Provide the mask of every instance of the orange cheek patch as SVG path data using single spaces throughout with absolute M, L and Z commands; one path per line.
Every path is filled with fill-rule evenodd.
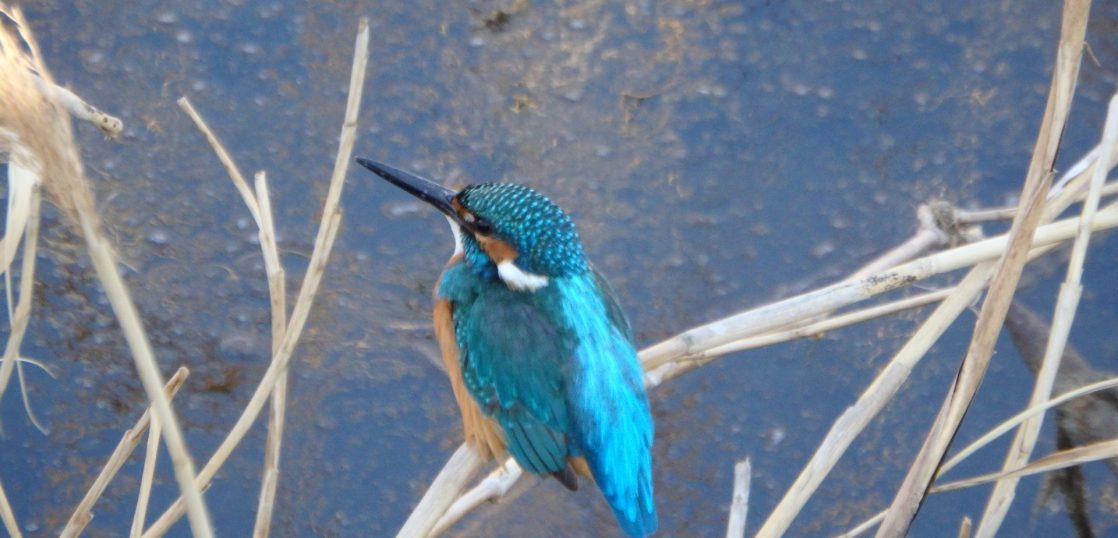
M 477 236 L 479 244 L 487 255 L 496 265 L 506 261 L 513 261 L 517 258 L 519 254 L 515 247 L 508 243 L 494 238 Z

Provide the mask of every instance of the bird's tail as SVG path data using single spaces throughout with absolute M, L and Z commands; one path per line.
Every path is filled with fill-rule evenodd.
M 630 537 L 645 537 L 657 530 L 658 520 L 654 502 L 651 463 L 651 455 L 647 447 L 646 441 L 633 439 L 633 444 L 623 443 L 610 447 L 603 447 L 595 452 L 586 455 L 594 478 L 611 508 L 620 526 Z
M 598 410 L 580 413 L 578 445 L 589 466 L 592 475 L 613 511 L 620 525 L 629 536 L 644 537 L 654 532 L 658 525 L 653 493 L 652 460 L 653 425 L 647 401 L 638 377 L 626 371 L 625 381 L 599 385 Z

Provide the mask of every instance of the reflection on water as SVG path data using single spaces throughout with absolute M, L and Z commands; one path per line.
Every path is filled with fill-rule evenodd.
M 1058 4 L 931 2 L 899 9 L 891 3 L 734 2 L 439 3 L 315 4 L 208 2 L 195 5 L 44 1 L 25 6 L 55 77 L 127 123 L 120 141 L 107 141 L 88 126 L 78 127 L 83 156 L 108 225 L 130 267 L 126 274 L 165 372 L 186 364 L 193 373 L 175 401 L 196 459 L 209 457 L 265 370 L 270 338 L 264 270 L 252 223 L 215 157 L 173 101 L 187 94 L 247 172 L 268 170 L 290 290 L 295 290 L 307 259 L 337 142 L 357 15 L 371 17 L 373 44 L 357 150 L 452 184 L 507 179 L 532 185 L 572 212 L 591 256 L 617 288 L 645 345 L 688 327 L 834 279 L 909 233 L 914 205 L 933 196 L 986 205 L 1002 203 L 1021 181 L 1043 104 L 1059 21 Z M 342 235 L 295 361 L 275 526 L 278 535 L 386 535 L 394 532 L 459 439 L 458 418 L 443 375 L 428 360 L 435 348 L 428 324 L 431 287 L 452 247 L 441 218 L 358 170 L 348 179 Z M 815 339 L 741 354 L 676 380 L 652 395 L 657 424 L 657 490 L 664 536 L 709 536 L 723 533 L 734 461 L 753 456 L 752 530 L 774 506 L 833 421 L 920 320 L 910 313 Z M 52 431 L 45 437 L 30 428 L 14 395 L 4 400 L 0 476 L 28 535 L 57 532 L 122 433 L 142 411 L 142 389 L 76 236 L 48 209 L 38 302 L 26 353 L 52 364 L 60 380 L 31 373 L 31 397 Z M 796 536 L 835 532 L 858 522 L 890 501 L 970 334 L 961 326 L 949 333 L 886 412 L 858 441 L 791 530 Z M 551 482 L 525 481 L 509 501 L 483 508 L 453 531 L 466 536 L 605 535 L 616 532 L 607 508 L 591 487 L 572 495 Z M 264 432 L 256 428 L 205 495 L 220 534 L 242 534 L 252 525 Z M 959 440 L 972 439 L 1026 402 L 1032 376 L 1015 361 L 998 359 Z M 1086 331 L 1072 337 L 1087 357 L 1114 350 L 1115 292 L 1100 275 L 1113 250 L 1103 243 L 1087 269 Z M 1087 61 L 1063 156 L 1073 159 L 1091 144 L 1113 76 Z M 129 524 L 141 465 L 131 461 L 98 505 L 89 535 L 118 535 Z M 1004 530 L 1010 534 L 1068 534 L 1067 516 L 1032 510 L 1040 481 L 1025 480 Z M 982 488 L 931 498 L 913 532 L 936 535 L 985 502 Z M 1114 11 L 1100 7 L 1087 37 L 1103 67 L 1115 63 Z M 971 475 L 999 466 L 1004 449 L 996 447 L 957 472 Z M 161 468 L 153 503 L 161 509 L 175 492 L 169 468 Z M 1092 490 L 1114 496 L 1104 469 L 1086 467 Z M 1116 524 L 1108 506 L 1092 517 L 1100 533 Z M 1033 290 L 1042 302 L 1052 288 L 1045 273 Z

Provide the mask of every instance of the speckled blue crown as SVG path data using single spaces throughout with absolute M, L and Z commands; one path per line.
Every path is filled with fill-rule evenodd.
M 489 221 L 497 237 L 513 245 L 520 254 L 515 263 L 522 270 L 551 277 L 560 277 L 585 271 L 587 267 L 576 227 L 564 211 L 545 196 L 530 188 L 519 184 L 497 183 L 469 185 L 458 194 L 459 202 L 476 215 Z M 484 264 L 488 261 L 476 241 L 468 237 L 464 245 L 467 258 L 472 264 Z

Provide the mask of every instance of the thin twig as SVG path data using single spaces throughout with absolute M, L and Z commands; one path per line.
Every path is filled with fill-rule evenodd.
M 12 351 L 24 407 L 29 419 L 36 428 L 45 435 L 49 430 L 38 420 L 33 411 L 21 361 L 18 354 L 30 320 L 35 276 L 40 220 L 41 198 L 39 184 L 35 183 L 30 189 L 29 199 L 27 203 L 23 259 L 21 265 L 19 301 L 14 313 L 10 310 L 12 301 L 11 292 L 10 271 L 5 271 L 7 298 L 12 329 L 5 351 L 5 366 L 7 366 L 8 353 Z M 0 370 L 0 397 L 2 397 L 3 387 L 7 380 Z
M 888 251 L 849 275 L 844 281 L 855 281 L 883 271 L 909 261 L 934 247 L 947 245 L 951 238 L 949 232 L 940 227 L 929 205 L 925 204 L 919 207 L 917 211 L 918 230 L 910 239 Z
M 930 489 L 930 493 L 939 493 L 986 484 L 1011 478 L 1018 478 L 1067 468 L 1085 463 L 1118 457 L 1118 440 L 1109 440 L 1052 453 L 1027 464 L 1018 467 L 934 486 Z
M 965 516 L 961 519 L 959 530 L 957 534 L 957 538 L 970 538 L 972 534 L 973 521 L 969 516 Z
M 733 493 L 727 525 L 726 538 L 741 538 L 745 536 L 749 500 L 751 477 L 751 466 L 750 457 L 734 465 L 734 476 Z
M 209 128 L 205 122 L 186 97 L 181 97 L 177 102 L 181 109 L 185 111 L 205 137 L 226 169 L 236 188 L 241 195 L 252 217 L 259 227 L 261 222 L 260 212 L 250 187 L 234 161 L 215 134 Z
M 309 264 L 278 353 L 274 357 L 252 397 L 229 433 L 199 474 L 197 483 L 203 488 L 210 482 L 250 428 L 269 397 L 280 376 L 287 368 L 308 316 L 323 275 L 340 224 L 341 214 L 338 205 L 356 134 L 356 122 L 365 75 L 369 37 L 368 20 L 364 17 L 360 19 L 349 89 L 349 95 L 335 164 L 323 209 L 323 216 Z M 183 499 L 179 499 L 144 533 L 145 537 L 163 535 L 183 513 Z
M 720 356 L 821 334 L 841 328 L 940 301 L 950 295 L 954 288 L 947 288 L 905 298 L 838 315 L 810 324 L 783 331 L 770 332 L 733 341 L 713 348 L 696 357 L 688 357 L 684 360 L 694 362 L 698 366 L 705 364 Z M 675 376 L 686 372 L 686 368 L 680 368 L 674 371 Z M 649 386 L 656 386 L 660 383 L 650 383 Z
M 146 515 L 151 493 L 160 442 L 161 428 L 158 417 L 151 417 L 143 469 L 142 471 L 137 504 L 134 514 L 129 536 L 133 538 L 138 538 L 142 533 L 146 519 Z
M 11 538 L 22 538 L 21 531 L 5 492 L 1 482 L 0 485 L 0 519 L 2 519 L 7 530 Z
M 1049 409 L 1080 397 L 1100 391 L 1118 387 L 1118 378 L 1110 378 L 1083 386 L 1036 405 L 1030 407 L 1004 421 L 965 447 L 945 462 L 936 479 L 951 470 L 967 458 L 1013 428 L 1018 426 L 1029 418 L 1039 416 Z
M 89 104 L 69 89 L 47 81 L 35 76 L 36 81 L 41 91 L 52 98 L 70 113 L 76 119 L 89 122 L 97 126 L 106 136 L 115 137 L 123 130 L 123 124 L 120 119 L 106 113 Z
M 59 536 L 65 538 L 77 537 L 88 523 L 92 520 L 91 511 L 94 504 L 140 442 L 151 421 L 152 414 L 150 406 L 131 429 L 127 430 L 97 477 L 91 485 L 71 516 L 66 526 Z M 185 367 L 181 367 L 168 381 L 163 393 L 169 398 L 173 397 L 190 373 Z
M 271 304 L 272 356 L 276 356 L 283 341 L 287 322 L 286 309 L 285 271 L 280 263 L 269 194 L 265 172 L 261 171 L 255 176 L 255 188 L 261 216 L 259 235 L 267 274 Z M 279 467 L 284 426 L 288 374 L 285 370 L 280 376 L 271 397 L 263 474 L 253 535 L 258 538 L 263 538 L 269 535 L 280 468 Z

